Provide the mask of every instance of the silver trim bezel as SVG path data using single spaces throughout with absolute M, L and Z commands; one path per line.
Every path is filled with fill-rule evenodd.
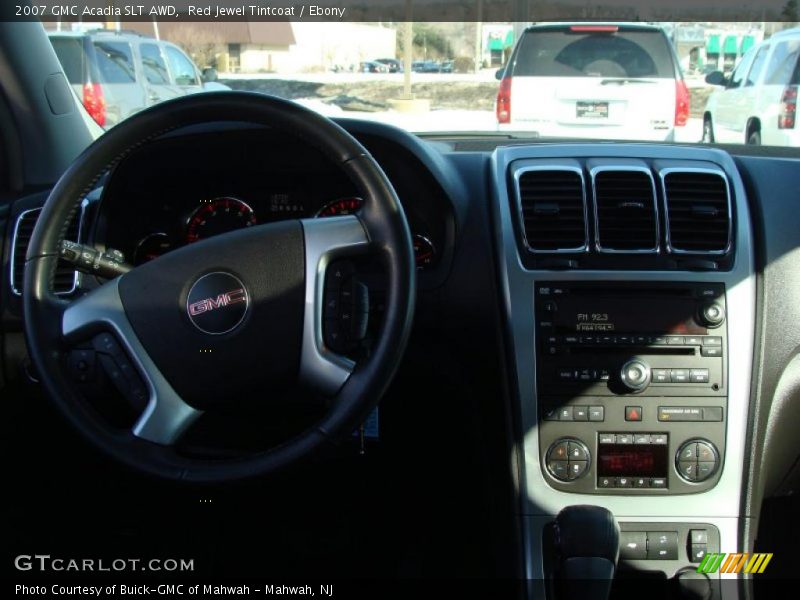
M 515 185 L 517 217 L 524 246 L 529 253 L 536 254 L 547 254 L 584 253 L 590 251 L 590 242 L 588 220 L 588 203 L 585 177 L 582 167 L 578 165 L 542 165 L 528 164 L 514 169 L 513 176 Z M 581 183 L 581 193 L 583 205 L 584 233 L 584 244 L 579 247 L 559 249 L 535 249 L 530 246 L 525 227 L 524 216 L 521 202 L 520 177 L 529 172 L 540 172 L 542 171 L 563 171 L 574 172 L 579 176 Z
M 661 237 L 656 185 L 651 169 L 645 166 L 622 165 L 618 166 L 604 165 L 590 167 L 589 171 L 592 188 L 592 194 L 595 235 L 595 246 L 598 253 L 611 254 L 659 254 Z M 604 248 L 601 243 L 597 195 L 596 175 L 603 172 L 635 172 L 644 173 L 650 180 L 652 195 L 652 202 L 655 224 L 655 244 L 654 248 L 634 249 L 624 249 Z
M 719 256 L 726 255 L 731 251 L 733 244 L 733 223 L 734 217 L 730 184 L 724 171 L 705 167 L 665 167 L 658 170 L 659 177 L 664 199 L 664 212 L 666 235 L 666 249 L 668 253 L 680 255 L 696 255 Z M 669 204 L 666 181 L 666 177 L 674 173 L 704 173 L 718 176 L 724 181 L 726 193 L 728 216 L 728 229 L 727 244 L 723 250 L 685 250 L 673 247 L 671 240 L 671 234 L 669 218 Z
M 18 229 L 22 220 L 27 214 L 36 212 L 41 213 L 43 206 L 25 210 L 17 215 L 11 240 L 10 260 L 9 265 L 10 286 L 13 296 L 22 297 L 22 290 L 15 288 L 15 263 L 17 243 Z M 88 204 L 88 200 L 84 199 L 81 204 L 78 219 L 78 233 L 76 242 L 80 243 L 82 239 L 85 212 Z M 72 294 L 78 289 L 81 279 L 81 273 L 76 270 L 73 273 L 73 282 L 72 286 L 69 290 L 55 291 L 56 295 L 66 296 Z

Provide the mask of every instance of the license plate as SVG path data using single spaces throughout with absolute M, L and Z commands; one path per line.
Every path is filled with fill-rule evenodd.
M 609 107 L 608 102 L 579 102 L 576 103 L 576 116 L 579 118 L 586 118 L 601 119 L 608 118 L 608 109 Z

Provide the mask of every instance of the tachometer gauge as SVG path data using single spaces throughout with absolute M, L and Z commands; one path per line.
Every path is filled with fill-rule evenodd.
M 232 197 L 220 197 L 205 201 L 192 213 L 187 222 L 186 241 L 190 243 L 256 224 L 256 219 L 253 209 L 243 201 Z
M 314 216 L 318 218 L 347 215 L 355 213 L 363 207 L 363 200 L 358 197 L 352 197 L 350 198 L 343 198 L 332 201 L 324 205 Z
M 170 251 L 173 247 L 172 243 L 166 233 L 150 233 L 139 241 L 134 251 L 133 261 L 135 265 L 139 265 L 154 259 Z
M 418 269 L 424 269 L 432 263 L 436 256 L 436 249 L 433 243 L 426 237 L 419 234 L 414 234 L 412 239 L 416 263 Z

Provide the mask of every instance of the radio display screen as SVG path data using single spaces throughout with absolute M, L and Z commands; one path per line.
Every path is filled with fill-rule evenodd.
M 626 298 L 623 293 L 616 297 L 606 297 L 588 298 L 582 295 L 565 296 L 557 300 L 557 309 L 550 316 L 557 333 L 649 333 L 706 335 L 707 329 L 696 322 L 695 318 L 696 304 L 692 299 L 680 298 L 663 298 L 646 297 Z
M 600 444 L 598 455 L 598 475 L 602 477 L 614 476 L 643 477 L 666 477 L 668 470 L 668 457 L 666 444 L 635 445 L 631 444 Z

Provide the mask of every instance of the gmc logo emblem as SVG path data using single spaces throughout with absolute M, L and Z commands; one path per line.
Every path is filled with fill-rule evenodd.
M 193 316 L 208 312 L 234 304 L 245 302 L 247 301 L 246 292 L 242 287 L 234 290 L 220 294 L 215 298 L 208 298 L 189 304 L 188 309 L 190 315 Z

